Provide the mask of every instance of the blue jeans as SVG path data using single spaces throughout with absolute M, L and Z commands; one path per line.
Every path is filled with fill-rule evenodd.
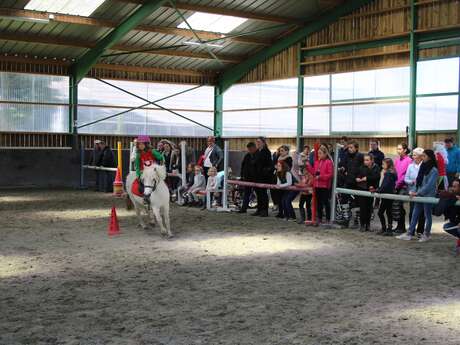
M 409 231 L 408 229 L 409 234 L 413 236 L 415 232 L 417 224 L 422 213 L 422 211 L 425 217 L 425 221 L 424 234 L 429 237 L 431 233 L 432 221 L 432 205 L 425 203 L 414 203 L 414 207 L 412 217 L 410 222 Z
M 296 198 L 299 193 L 298 191 L 285 191 L 283 194 L 281 201 L 282 213 L 283 214 L 285 218 L 290 218 L 295 219 L 296 217 L 292 204 L 292 201 Z
M 460 230 L 458 227 L 459 225 L 454 223 L 448 222 L 443 227 L 444 231 L 445 231 L 451 235 L 460 239 Z M 457 227 L 456 229 L 446 230 L 453 227 Z

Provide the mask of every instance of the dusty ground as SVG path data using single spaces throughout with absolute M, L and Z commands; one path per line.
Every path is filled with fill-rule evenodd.
M 185 208 L 172 208 L 172 227 L 178 237 L 171 241 L 163 240 L 156 230 L 145 232 L 136 227 L 135 213 L 124 210 L 122 201 L 117 203 L 122 235 L 113 239 L 107 236 L 108 215 L 113 199 L 108 195 L 79 191 L 39 191 L 19 192 L 0 192 L 0 344 L 188 344 L 243 344 L 460 344 L 460 258 L 453 258 L 453 240 L 437 231 L 433 241 L 424 244 L 402 242 L 349 230 L 319 230 L 277 220 L 255 218 L 247 215 L 219 214 Z

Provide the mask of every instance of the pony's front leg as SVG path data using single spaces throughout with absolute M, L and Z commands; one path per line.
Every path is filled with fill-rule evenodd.
M 143 230 L 147 229 L 147 226 L 144 221 L 142 217 L 141 211 L 137 205 L 135 205 L 136 216 L 137 216 L 139 222 L 139 226 L 141 226 Z
M 158 223 L 160 227 L 160 231 L 162 235 L 168 234 L 163 224 L 162 218 L 160 213 L 160 209 L 157 207 L 152 208 L 152 213 L 154 214 L 156 222 Z
M 164 222 L 166 229 L 168 237 L 171 238 L 174 236 L 171 231 L 170 226 L 170 220 L 169 209 L 169 205 L 168 205 L 164 207 L 163 208 L 163 216 Z
M 152 225 L 150 226 L 155 227 L 156 223 L 155 216 L 153 212 L 153 210 L 149 210 L 151 211 L 148 211 L 149 221 L 150 219 L 149 225 Z

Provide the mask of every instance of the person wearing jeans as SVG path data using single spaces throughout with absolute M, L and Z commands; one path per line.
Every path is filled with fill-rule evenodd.
M 438 172 L 435 154 L 433 150 L 425 150 L 423 154 L 423 161 L 424 163 L 418 174 L 416 184 L 417 187 L 416 192 L 411 192 L 408 194 L 412 197 L 416 196 L 427 197 L 435 197 L 437 189 L 437 182 L 439 174 Z M 421 213 L 423 212 L 425 216 L 425 227 L 424 232 L 419 241 L 420 242 L 425 242 L 430 239 L 432 223 L 432 211 L 433 207 L 432 204 L 422 203 L 416 203 L 415 204 L 413 213 L 408 232 L 397 237 L 398 239 L 405 240 L 411 240 L 414 236 L 418 220 Z
M 416 192 L 416 182 L 419 171 L 423 163 L 423 157 L 422 159 L 423 152 L 423 148 L 417 147 L 412 152 L 412 156 L 413 162 L 409 166 L 406 172 L 404 180 L 405 183 L 409 192 Z M 422 212 L 418 221 L 417 230 L 417 234 L 422 234 L 424 230 L 425 218 Z M 409 219 L 412 219 L 414 207 L 415 207 L 415 203 L 410 201 Z
M 276 217 L 281 218 L 285 218 L 285 220 L 296 220 L 295 212 L 292 205 L 292 201 L 296 198 L 299 193 L 300 192 L 296 191 L 281 189 L 282 192 L 281 197 L 281 201 L 278 214 Z M 294 185 L 295 180 L 293 176 L 288 165 L 285 161 L 281 160 L 276 164 L 277 176 L 277 186 L 280 188 L 284 188 L 289 187 Z

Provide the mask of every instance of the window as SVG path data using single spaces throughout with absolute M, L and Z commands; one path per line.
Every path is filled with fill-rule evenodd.
M 249 109 L 289 107 L 297 105 L 297 100 L 298 82 L 297 78 L 291 78 L 293 79 L 279 80 L 266 82 L 242 84 L 233 85 L 225 94 L 223 104 L 224 110 L 230 110 Z
M 230 136 L 237 137 L 262 135 L 276 137 L 296 136 L 298 78 L 291 79 L 233 85 L 224 95 L 223 105 L 224 111 L 223 118 L 224 136 Z
M 330 113 L 329 107 L 308 107 L 304 108 L 303 125 L 303 135 L 325 135 L 329 134 L 329 111 Z
M 409 118 L 409 106 L 408 102 L 402 102 L 399 103 L 365 104 L 338 106 L 332 107 L 332 132 L 338 132 L 404 132 L 406 128 Z
M 212 131 L 153 105 L 139 109 L 129 110 L 134 107 L 140 107 L 148 102 L 116 89 L 95 79 L 85 78 L 79 85 L 79 109 L 78 124 L 81 125 L 123 112 L 123 114 L 80 129 L 80 133 L 88 133 L 129 135 L 146 134 L 169 136 L 208 136 Z M 154 101 L 162 99 L 158 104 L 179 114 L 208 127 L 213 128 L 214 87 L 177 84 L 120 81 L 114 81 L 109 82 L 149 101 Z M 182 93 L 171 98 L 163 99 L 178 93 Z
M 297 109 L 276 109 L 274 110 L 238 111 L 224 112 L 223 120 L 224 136 L 229 137 L 267 136 L 274 137 L 292 137 L 296 135 L 297 119 Z
M 68 77 L 2 72 L 0 72 L 0 99 L 2 103 L 0 106 L 0 131 L 48 132 L 67 132 L 69 127 L 68 113 L 69 111 L 68 102 L 69 98 L 68 85 Z
M 166 111 L 149 109 L 136 109 L 120 116 L 105 120 L 90 126 L 81 128 L 80 133 L 100 134 L 104 133 L 122 135 L 135 135 L 144 134 L 166 136 L 191 136 L 204 137 L 210 135 L 210 130 L 194 124 L 187 120 L 174 115 Z M 118 113 L 121 109 L 115 108 L 85 107 L 79 107 L 79 116 L 83 123 L 88 123 Z M 181 114 L 202 124 L 212 128 L 213 124 L 213 112 L 190 112 L 181 112 Z
M 458 96 L 441 96 L 439 97 L 419 97 L 417 100 L 417 114 L 416 119 L 417 123 L 416 126 L 417 130 L 457 130 L 458 104 Z
M 64 1 L 48 0 L 31 0 L 26 4 L 25 9 L 28 10 L 42 11 L 46 12 L 59 13 L 82 16 L 86 17 L 92 14 L 105 0 L 68 0 Z
M 364 71 L 309 77 L 304 78 L 304 135 L 363 132 L 382 132 L 387 133 L 404 132 L 408 124 L 409 116 L 409 67 L 402 67 Z
M 304 104 L 307 105 L 329 104 L 330 92 L 330 75 L 324 75 L 322 76 L 317 76 L 304 78 Z
M 187 21 L 193 29 L 198 30 L 208 31 L 222 33 L 229 33 L 242 24 L 248 19 L 237 17 L 197 12 L 196 12 L 186 19 Z M 189 27 L 185 21 L 178 25 L 178 28 L 189 29 Z
M 417 94 L 430 94 L 439 93 L 458 92 L 459 82 L 459 58 L 450 58 L 448 59 L 444 59 L 424 61 L 418 63 L 417 74 Z
M 418 63 L 417 76 L 417 101 L 416 126 L 417 130 L 425 130 L 429 131 L 438 130 L 456 130 L 458 125 L 457 121 L 458 115 L 459 71 L 460 58 L 443 59 L 423 61 Z

